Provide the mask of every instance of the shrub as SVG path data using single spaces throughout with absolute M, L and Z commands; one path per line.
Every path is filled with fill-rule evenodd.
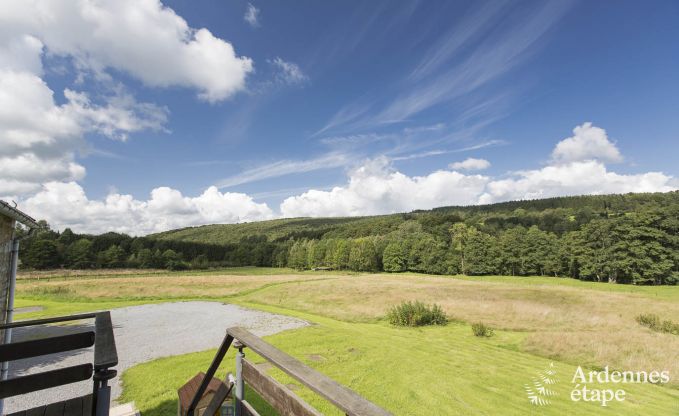
M 410 326 L 412 327 L 430 325 L 443 325 L 447 324 L 448 320 L 445 314 L 440 306 L 435 304 L 428 305 L 416 300 L 416 302 L 403 302 L 399 305 L 392 307 L 389 311 L 387 317 L 389 321 L 392 325 L 403 326 Z
M 669 320 L 665 320 L 661 321 L 657 315 L 653 314 L 641 314 L 636 317 L 636 321 L 641 325 L 645 326 L 655 331 L 677 335 L 679 335 L 679 323 L 675 323 Z
M 475 336 L 480 337 L 490 337 L 494 335 L 494 333 L 493 329 L 486 325 L 482 323 L 475 323 L 473 324 L 472 325 L 472 331 Z
M 656 328 L 659 326 L 660 321 L 657 315 L 653 314 L 641 314 L 636 317 L 636 321 L 641 325 L 651 328 L 651 329 Z

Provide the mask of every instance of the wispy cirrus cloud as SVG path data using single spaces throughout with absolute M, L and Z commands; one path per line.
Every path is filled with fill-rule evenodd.
M 284 60 L 279 57 L 277 57 L 268 62 L 277 69 L 276 79 L 282 83 L 290 85 L 301 84 L 307 82 L 309 78 L 296 63 Z
M 460 104 L 469 100 L 472 93 L 478 93 L 484 87 L 525 63 L 532 54 L 540 49 L 543 40 L 570 8 L 571 1 L 543 2 L 538 7 L 517 9 L 507 7 L 507 2 L 496 2 L 479 6 L 462 17 L 458 24 L 425 52 L 412 70 L 393 86 L 392 98 L 380 102 L 363 97 L 340 108 L 315 135 L 335 130 L 356 131 L 379 128 L 386 125 L 411 120 L 415 116 L 437 106 Z M 490 104 L 493 100 L 493 94 L 485 94 L 484 100 Z M 388 95 L 390 91 L 384 91 L 382 95 Z
M 223 179 L 217 182 L 216 186 L 221 189 L 239 185 L 292 174 L 305 173 L 320 170 L 336 168 L 345 166 L 354 159 L 350 154 L 338 152 L 332 152 L 316 158 L 304 160 L 282 160 L 248 169 L 243 171 L 238 174 Z
M 251 3 L 248 3 L 247 6 L 246 11 L 243 18 L 245 22 L 247 22 L 251 27 L 256 28 L 260 26 L 259 16 L 260 10 Z

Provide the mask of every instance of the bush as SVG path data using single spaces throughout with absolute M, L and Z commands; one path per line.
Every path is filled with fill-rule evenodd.
M 494 333 L 493 329 L 489 327 L 482 323 L 475 323 L 473 324 L 472 325 L 472 331 L 475 336 L 480 337 L 490 337 L 494 335 Z
M 675 323 L 669 320 L 661 321 L 659 317 L 654 314 L 641 314 L 636 317 L 636 321 L 641 325 L 645 326 L 655 331 L 677 335 L 679 335 L 679 323 Z
M 660 321 L 657 315 L 653 314 L 641 314 L 636 317 L 636 321 L 641 325 L 651 328 L 651 329 L 656 328 L 659 326 Z
M 443 325 L 447 324 L 448 320 L 445 314 L 440 306 L 435 304 L 428 305 L 416 300 L 416 302 L 403 302 L 399 305 L 392 307 L 388 313 L 387 318 L 392 325 L 403 326 L 409 326 L 413 327 L 431 325 Z

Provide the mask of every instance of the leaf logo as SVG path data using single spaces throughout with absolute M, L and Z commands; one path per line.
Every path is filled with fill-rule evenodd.
M 551 404 L 550 398 L 557 395 L 557 392 L 551 390 L 548 386 L 555 385 L 558 381 L 556 375 L 557 373 L 553 363 L 550 363 L 549 367 L 542 371 L 538 372 L 537 376 L 532 379 L 532 383 L 524 384 L 524 388 L 531 405 L 539 406 L 543 406 Z

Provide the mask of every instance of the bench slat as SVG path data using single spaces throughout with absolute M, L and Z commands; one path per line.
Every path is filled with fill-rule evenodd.
M 79 333 L 46 338 L 0 345 L 0 357 L 5 361 L 12 361 L 27 358 L 68 351 L 89 347 L 94 345 L 95 335 L 93 331 Z
M 92 364 L 83 364 L 20 377 L 7 380 L 0 381 L 0 399 L 19 395 L 85 380 L 92 378 L 93 370 Z

